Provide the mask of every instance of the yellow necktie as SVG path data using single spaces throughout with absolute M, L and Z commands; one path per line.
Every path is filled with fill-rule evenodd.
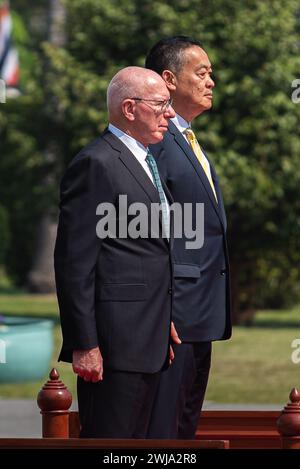
M 198 159 L 205 173 L 210 184 L 216 200 L 218 202 L 216 193 L 213 181 L 212 180 L 211 174 L 210 172 L 209 163 L 202 151 L 194 133 L 190 128 L 189 128 L 184 131 L 189 143 Z

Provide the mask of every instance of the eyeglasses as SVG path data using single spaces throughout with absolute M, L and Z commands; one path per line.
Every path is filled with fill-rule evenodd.
M 133 97 L 128 99 L 132 99 L 136 101 L 144 101 L 145 103 L 150 102 L 154 103 L 154 105 L 159 106 L 161 112 L 165 112 L 172 106 L 173 100 L 172 98 L 171 98 L 167 100 L 162 100 L 146 99 L 138 97 Z M 151 109 L 153 109 L 152 107 L 148 105 Z

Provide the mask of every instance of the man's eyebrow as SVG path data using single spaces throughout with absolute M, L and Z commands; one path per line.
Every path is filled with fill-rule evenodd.
M 212 70 L 212 69 L 211 65 L 203 64 L 199 64 L 199 67 L 198 65 L 197 70 L 199 70 L 203 68 L 207 69 L 208 70 Z

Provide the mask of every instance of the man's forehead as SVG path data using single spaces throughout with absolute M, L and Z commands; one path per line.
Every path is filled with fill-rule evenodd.
M 211 68 L 211 64 L 207 54 L 201 47 L 194 45 L 186 49 L 186 59 L 187 57 L 189 62 L 192 62 L 200 68 L 200 67 Z
M 158 81 L 155 83 L 147 84 L 144 88 L 144 92 L 150 95 L 155 99 L 168 99 L 170 95 L 164 81 L 162 80 L 163 81 Z

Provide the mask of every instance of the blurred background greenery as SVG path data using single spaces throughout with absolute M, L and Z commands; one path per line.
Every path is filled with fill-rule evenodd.
M 103 130 L 107 123 L 105 92 L 108 82 L 116 71 L 127 65 L 143 65 L 145 54 L 156 41 L 165 36 L 179 34 L 191 35 L 202 42 L 212 62 L 215 87 L 213 109 L 194 122 L 199 140 L 216 166 L 224 196 L 229 225 L 228 234 L 232 274 L 235 330 L 232 341 L 215 344 L 214 366 L 207 397 L 219 401 L 252 402 L 285 401 L 297 369 L 290 360 L 291 342 L 297 336 L 299 324 L 300 236 L 300 140 L 298 135 L 300 106 L 292 102 L 292 82 L 300 71 L 300 10 L 297 0 L 239 1 L 235 0 L 96 0 L 10 0 L 14 23 L 13 37 L 20 55 L 21 73 L 20 96 L 0 105 L 0 261 L 2 275 L 0 313 L 45 314 L 58 318 L 55 296 L 27 296 L 25 292 L 45 293 L 53 291 L 52 249 L 56 223 L 59 181 L 66 165 L 79 149 Z M 19 391 L 0 386 L 0 395 L 17 395 Z M 64 380 L 72 379 L 68 365 L 62 365 Z M 22 395 L 34 396 L 29 385 Z M 58 327 L 56 332 L 57 348 L 60 340 Z

